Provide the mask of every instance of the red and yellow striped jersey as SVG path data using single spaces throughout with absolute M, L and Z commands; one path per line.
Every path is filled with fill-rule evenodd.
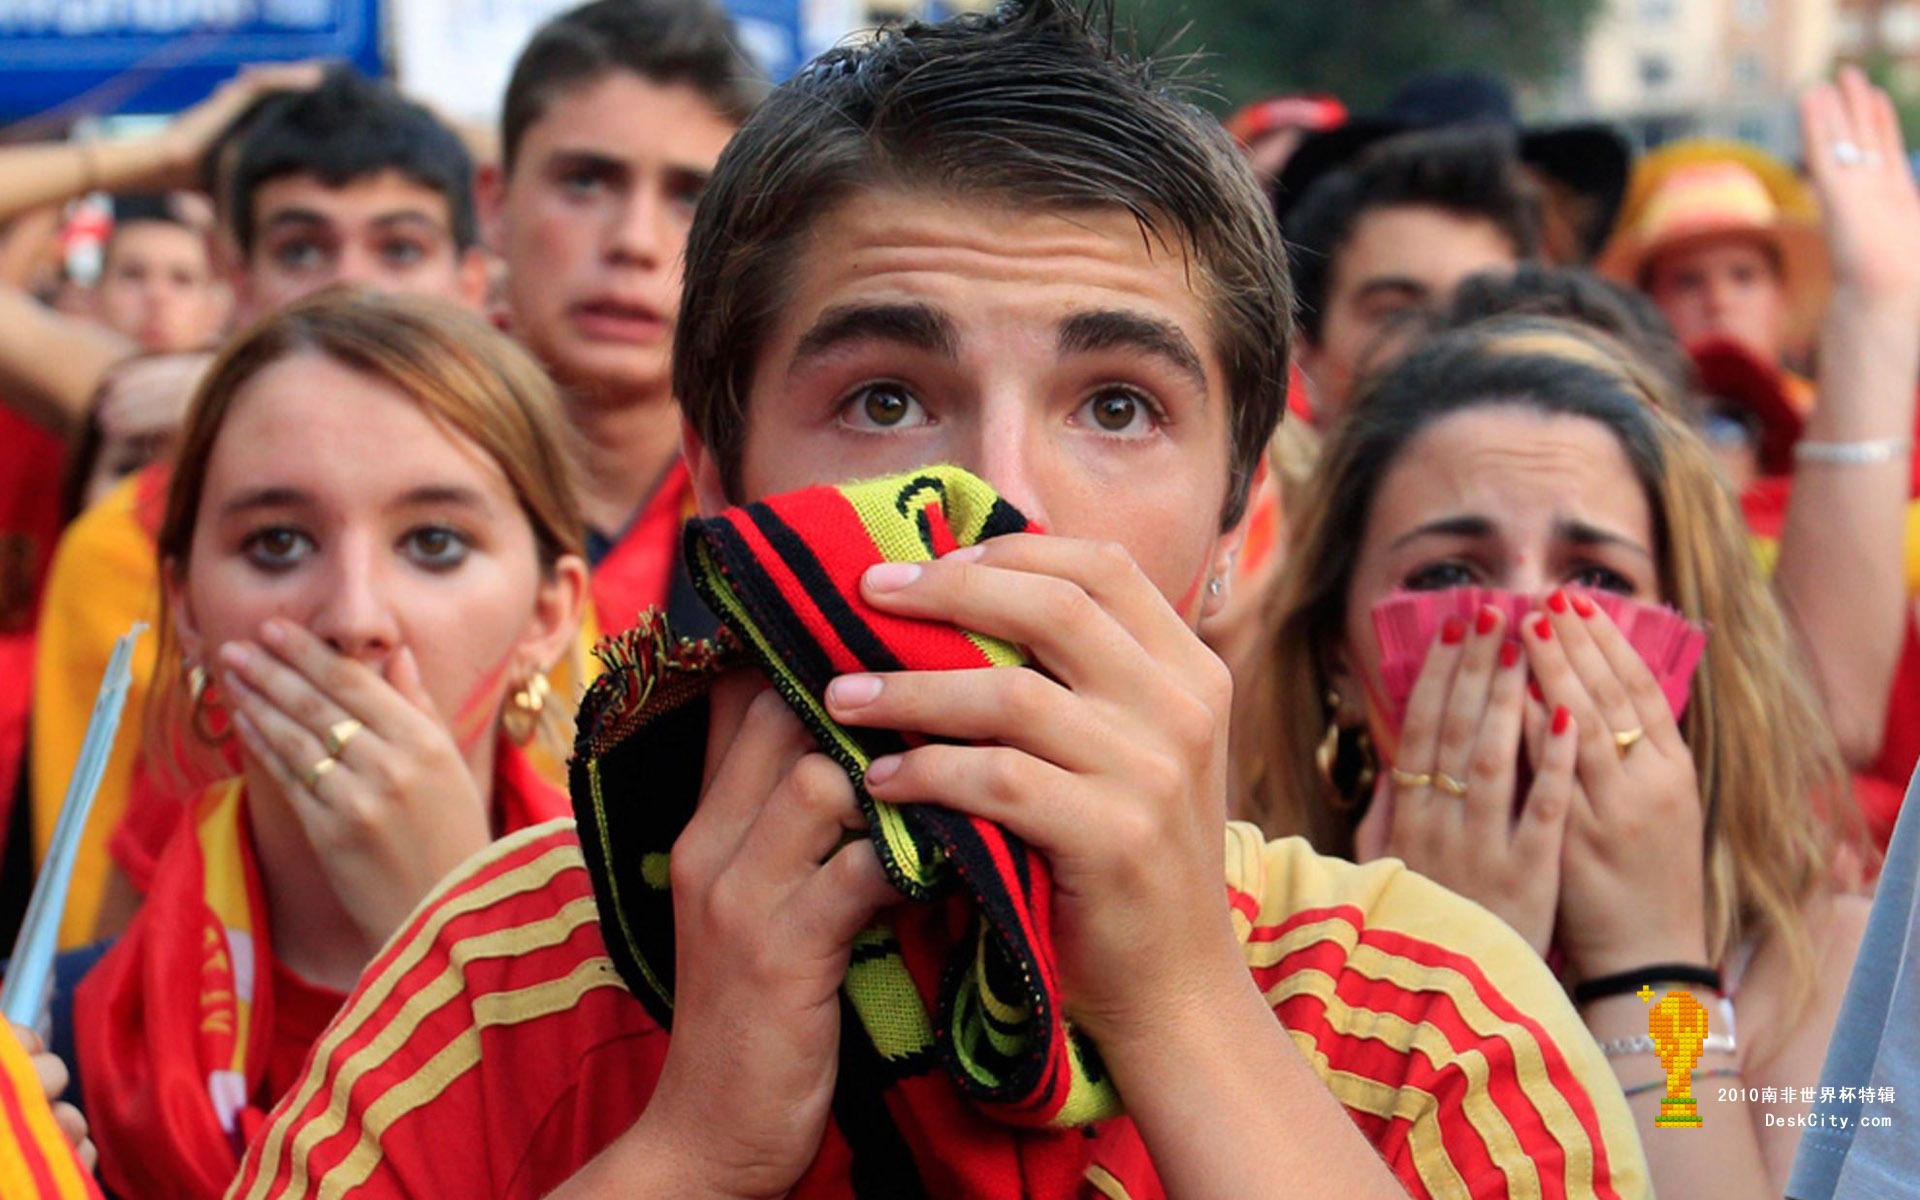
M 28 1052 L 9 1030 L 0 1029 L 0 1196 L 56 1200 L 99 1200 L 101 1193 L 91 1174 L 86 1171 L 57 1125 Z
M 647 1104 L 669 1040 L 622 984 L 606 952 L 591 884 L 572 824 L 561 820 L 504 839 L 445 882 L 378 958 L 247 1156 L 228 1200 L 295 1200 L 332 1196 L 533 1198 L 546 1195 L 630 1126 Z M 1300 838 L 1267 843 L 1251 825 L 1228 827 L 1228 897 L 1252 973 L 1300 1050 L 1413 1196 L 1644 1197 L 1651 1191 L 1631 1116 L 1610 1070 L 1544 963 L 1496 917 L 1387 859 L 1361 867 L 1315 854 Z M 1079 1195 L 1159 1196 L 1158 1183 L 1136 1163 L 1098 1163 L 1097 1153 Z M 832 1132 L 795 1196 L 851 1196 L 845 1146 Z

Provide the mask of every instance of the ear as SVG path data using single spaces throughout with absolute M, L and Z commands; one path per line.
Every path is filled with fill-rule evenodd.
M 161 563 L 161 577 L 166 609 L 173 634 L 180 648 L 183 659 L 189 663 L 200 662 L 208 649 L 200 631 L 180 565 L 171 559 Z
M 1235 580 L 1235 561 L 1244 546 L 1248 532 L 1257 514 L 1258 505 L 1273 502 L 1266 494 L 1268 471 L 1266 454 L 1262 455 L 1251 484 L 1245 510 L 1234 525 L 1220 534 L 1212 548 L 1206 583 L 1203 588 L 1201 612 L 1201 621 L 1217 616 L 1228 605 Z
M 683 416 L 682 423 L 682 455 L 688 467 L 700 513 L 707 517 L 716 516 L 730 506 L 716 457 L 710 453 L 699 435 Z
M 227 277 L 233 298 L 233 313 L 235 328 L 243 328 L 259 317 L 258 305 L 259 301 L 248 264 L 235 247 L 228 261 Z
M 463 253 L 457 269 L 458 273 L 456 284 L 459 301 L 463 306 L 476 313 L 485 312 L 489 289 L 488 266 L 488 252 L 480 246 L 471 246 Z
M 575 555 L 562 555 L 538 585 L 533 613 L 521 642 L 520 654 L 534 670 L 545 671 L 565 656 L 577 638 L 588 595 L 588 568 L 583 559 Z
M 485 162 L 478 167 L 475 178 L 475 195 L 483 243 L 498 253 L 504 244 L 507 176 L 498 162 Z

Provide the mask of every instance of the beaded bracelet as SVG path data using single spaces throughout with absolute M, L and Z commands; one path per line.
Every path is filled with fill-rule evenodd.
M 1690 1073 L 1690 1079 L 1694 1080 L 1717 1077 L 1734 1077 L 1740 1075 L 1738 1068 L 1726 1067 L 1708 1069 L 1696 1070 Z M 1623 1089 L 1623 1095 L 1628 1098 L 1666 1087 L 1666 1079 L 1657 1080 Z
M 1837 465 L 1866 465 L 1901 460 L 1907 457 L 1913 449 L 1914 443 L 1912 437 L 1892 437 L 1854 441 L 1801 441 L 1795 444 L 1793 454 L 1796 462 Z

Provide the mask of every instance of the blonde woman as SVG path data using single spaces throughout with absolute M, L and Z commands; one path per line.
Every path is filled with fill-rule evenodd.
M 543 673 L 574 646 L 586 579 L 557 403 L 541 370 L 509 341 L 468 316 L 429 302 L 329 294 L 286 310 L 239 338 L 212 367 L 189 412 L 159 537 L 180 712 L 154 732 L 202 763 L 207 785 L 160 855 L 146 903 L 125 934 L 77 990 L 77 1067 L 106 1185 L 120 1195 L 189 1199 L 221 1196 L 245 1147 L 368 962 L 444 873 L 499 835 L 567 813 L 565 797 L 539 780 L 520 749 L 546 705 Z

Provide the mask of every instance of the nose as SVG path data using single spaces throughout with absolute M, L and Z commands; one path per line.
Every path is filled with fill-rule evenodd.
M 1017 397 L 1009 402 L 983 404 L 981 418 L 959 464 L 991 484 L 999 495 L 1044 529 L 1052 526 L 1046 501 L 1047 458 L 1051 451 L 1030 413 L 1037 406 Z
M 347 537 L 338 542 L 330 558 L 329 569 L 319 573 L 318 588 L 307 624 L 310 630 L 343 656 L 379 667 L 399 644 L 399 629 L 388 593 L 388 582 L 371 538 Z
M 613 261 L 652 269 L 660 266 L 664 259 L 665 234 L 662 226 L 666 206 L 657 186 L 643 179 L 629 190 L 613 211 L 607 247 L 608 257 Z

